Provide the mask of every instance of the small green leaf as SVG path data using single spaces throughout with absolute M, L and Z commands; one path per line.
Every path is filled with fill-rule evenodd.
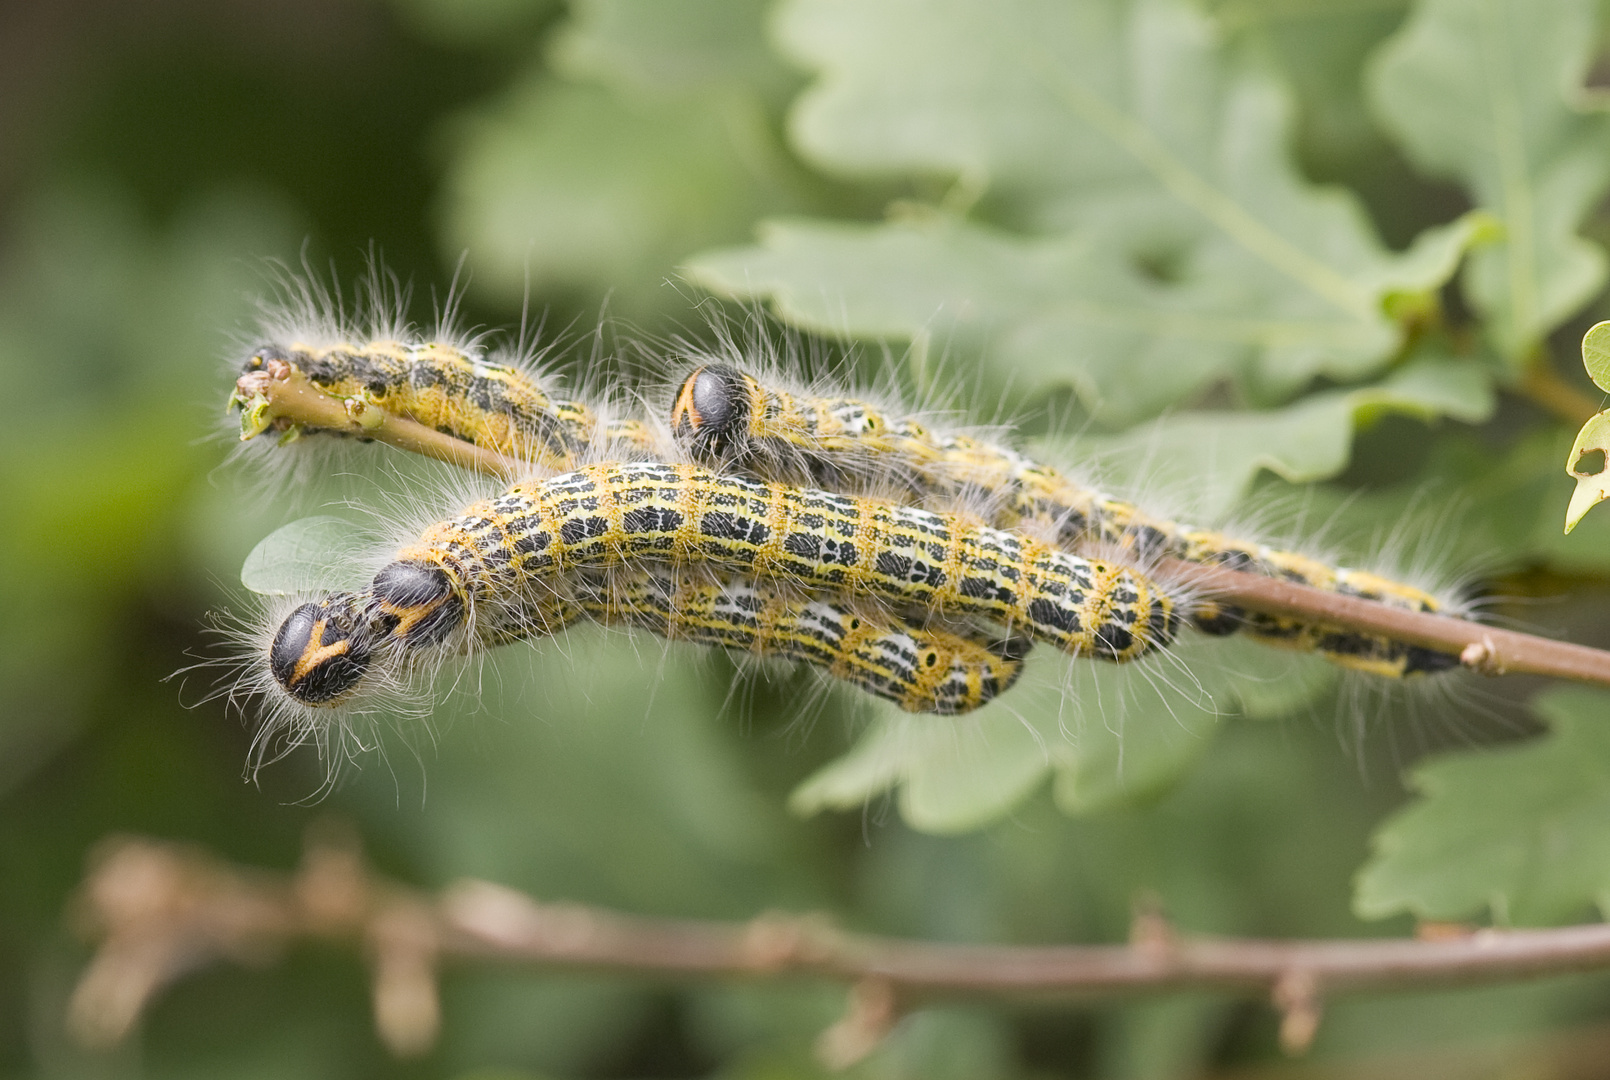
M 1601 389 L 1610 392 L 1610 321 L 1604 321 L 1596 324 L 1589 329 L 1584 336 L 1581 347 L 1585 368 L 1590 378 Z
M 290 595 L 315 589 L 334 590 L 356 590 L 368 584 L 373 572 L 364 557 L 369 545 L 367 536 L 349 521 L 334 516 L 313 516 L 292 522 L 274 531 L 252 550 L 242 566 L 241 581 L 248 589 L 263 595 Z
M 1428 920 L 1466 920 L 1489 912 L 1496 922 L 1533 925 L 1556 923 L 1577 918 L 1610 895 L 1610 701 L 1610 694 L 1580 689 L 1554 689 L 1538 699 L 1533 709 L 1551 728 L 1547 735 L 1520 745 L 1450 754 L 1416 770 L 1412 778 L 1421 798 L 1392 817 L 1376 832 L 1373 855 L 1357 877 L 1354 908 L 1364 918 L 1383 918 L 1403 911 Z
M 1566 462 L 1566 471 L 1575 478 L 1577 483 L 1566 513 L 1564 531 L 1569 534 L 1592 507 L 1610 495 L 1610 412 L 1601 412 L 1590 419 L 1579 431 Z M 1583 471 L 1584 458 L 1591 460 L 1595 453 L 1599 454 L 1597 471 Z

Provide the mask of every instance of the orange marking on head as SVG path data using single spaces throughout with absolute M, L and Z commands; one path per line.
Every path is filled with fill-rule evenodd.
M 694 401 L 694 387 L 699 377 L 705 370 L 705 366 L 701 365 L 693 370 L 684 381 L 678 392 L 672 411 L 671 421 L 673 429 L 682 430 L 685 424 L 688 431 L 695 432 L 702 426 L 703 420 Z
M 290 682 L 291 687 L 300 682 L 312 671 L 327 661 L 347 654 L 350 647 L 350 639 L 344 638 L 328 646 L 314 644 L 322 639 L 327 620 L 321 619 L 315 622 L 310 633 L 308 646 L 296 663 Z

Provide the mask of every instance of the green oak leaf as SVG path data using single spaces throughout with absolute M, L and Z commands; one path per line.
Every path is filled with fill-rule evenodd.
M 1490 913 L 1496 923 L 1532 925 L 1574 920 L 1594 904 L 1610 909 L 1610 742 L 1610 694 L 1573 688 L 1553 690 L 1538 698 L 1533 708 L 1551 729 L 1545 737 L 1517 745 L 1453 753 L 1416 769 L 1412 780 L 1421 798 L 1389 819 L 1375 834 L 1374 852 L 1357 877 L 1354 908 L 1364 918 L 1383 918 L 1403 911 L 1428 920 L 1464 920 Z
M 1077 444 L 1081 455 L 1131 466 L 1147 473 L 1125 478 L 1145 486 L 1161 485 L 1165 491 L 1190 492 L 1190 512 L 1213 521 L 1237 505 L 1260 471 L 1267 470 L 1294 484 L 1329 478 L 1341 472 L 1350 460 L 1353 431 L 1386 413 L 1399 413 L 1430 420 L 1445 416 L 1471 424 L 1490 418 L 1496 403 L 1486 374 L 1469 364 L 1438 358 L 1411 363 L 1376 385 L 1314 394 L 1287 408 L 1267 411 L 1181 413 L 1115 437 L 1084 439 Z
M 1381 170 L 1385 139 L 1368 114 L 1359 72 L 1366 57 L 1401 24 L 1409 0 L 1343 0 L 1204 0 L 1204 5 L 1224 33 L 1267 51 L 1297 95 L 1302 122 L 1297 133 L 1303 164 L 1329 178 L 1346 176 L 1351 183 L 1366 178 L 1369 169 Z M 1379 204 L 1371 209 L 1378 216 Z
M 1610 113 L 1584 99 L 1583 80 L 1597 48 L 1595 0 L 1425 0 L 1380 54 L 1368 80 L 1377 117 L 1420 169 L 1464 183 L 1478 205 L 1492 212 L 1503 224 L 1502 240 L 1472 254 L 1464 280 L 1467 297 L 1486 319 L 1492 340 L 1512 362 L 1523 363 L 1545 335 L 1581 307 L 1604 283 L 1607 263 L 1601 248 L 1577 235 L 1578 227 L 1610 183 Z
M 892 1 L 795 0 L 779 12 L 779 41 L 819 74 L 794 110 L 790 129 L 798 152 L 827 170 L 864 177 L 937 174 L 959 178 L 956 191 L 1016 231 L 932 212 L 877 226 L 775 220 L 762 227 L 759 247 L 705 253 L 687 264 L 693 279 L 721 293 L 769 297 L 784 320 L 830 334 L 920 339 L 942 329 L 1030 389 L 1071 385 L 1104 420 L 1125 421 L 1156 412 L 1225 377 L 1254 383 L 1266 397 L 1292 394 L 1317 374 L 1351 381 L 1377 369 L 1402 345 L 1403 329 L 1389 312 L 1425 305 L 1481 230 L 1479 218 L 1428 233 L 1402 255 L 1384 249 L 1351 196 L 1302 181 L 1287 152 L 1291 94 L 1263 67 L 1219 42 L 1211 21 L 1180 0 L 1071 4 L 1026 0 L 984 8 L 961 2 L 921 8 Z
M 795 791 L 790 804 L 800 813 L 853 808 L 892 788 L 898 788 L 901 814 L 912 827 L 934 833 L 964 833 L 998 821 L 1051 778 L 1055 802 L 1067 814 L 1082 815 L 1147 798 L 1176 781 L 1198 759 L 1226 715 L 1279 716 L 1303 705 L 1331 686 L 1336 670 L 1314 657 L 1295 656 L 1239 639 L 1221 641 L 1192 636 L 1176 645 L 1166 660 L 1137 670 L 1071 660 L 1044 648 L 1031 656 L 1028 670 L 1012 693 L 971 716 L 948 720 L 883 712 L 848 754 L 818 771 Z

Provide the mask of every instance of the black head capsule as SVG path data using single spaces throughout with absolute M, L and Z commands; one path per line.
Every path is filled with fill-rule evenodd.
M 466 607 L 447 572 L 441 566 L 415 561 L 396 561 L 384 567 L 373 580 L 371 592 L 379 605 L 385 631 L 406 646 L 422 646 L 439 644 L 466 621 Z
M 355 594 L 339 592 L 320 601 L 301 605 L 288 616 L 276 633 L 269 650 L 269 666 L 274 678 L 291 697 L 304 704 L 318 706 L 334 704 L 361 684 L 370 666 L 373 637 L 361 616 L 363 605 Z
M 736 368 L 723 364 L 710 364 L 698 368 L 688 376 L 678 393 L 672 413 L 673 434 L 699 458 L 726 459 L 741 450 L 750 419 L 750 397 L 746 377 Z

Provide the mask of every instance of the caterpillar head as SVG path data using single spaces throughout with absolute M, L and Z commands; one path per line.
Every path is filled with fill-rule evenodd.
M 673 434 L 700 460 L 722 462 L 741 455 L 746 441 L 752 408 L 752 380 L 736 368 L 725 364 L 715 363 L 699 366 L 686 379 L 678 391 L 672 413 Z
M 338 704 L 360 686 L 369 673 L 376 643 L 373 622 L 371 597 L 343 591 L 295 608 L 279 627 L 269 648 L 269 668 L 276 682 L 294 701 L 311 706 L 328 706 Z
M 417 649 L 443 643 L 463 622 L 465 606 L 446 571 L 434 565 L 406 560 L 391 563 L 379 572 L 366 593 L 336 593 L 294 609 L 277 630 L 269 649 L 269 668 L 275 680 L 290 697 L 302 704 L 317 707 L 339 705 L 360 688 L 375 668 L 378 652 Z

